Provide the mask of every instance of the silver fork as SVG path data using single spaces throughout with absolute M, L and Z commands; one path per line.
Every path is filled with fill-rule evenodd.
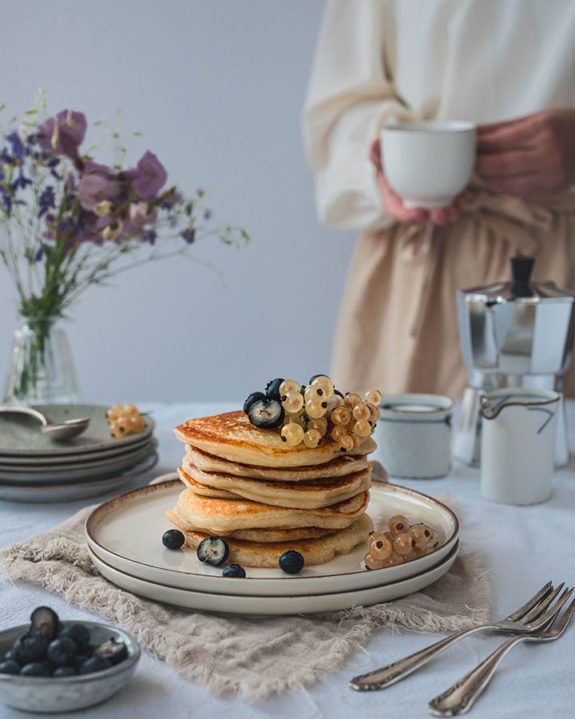
M 515 636 L 504 643 L 475 668 L 456 682 L 447 690 L 430 701 L 428 705 L 430 712 L 437 716 L 452 716 L 467 712 L 486 687 L 500 662 L 512 648 L 522 641 L 543 642 L 549 642 L 558 639 L 565 631 L 575 611 L 575 601 L 574 599 L 560 618 L 556 618 L 551 625 L 534 634 L 527 634 Z
M 349 682 L 349 686 L 357 691 L 375 690 L 385 688 L 409 675 L 450 646 L 461 639 L 475 633 L 485 631 L 498 631 L 516 634 L 525 634 L 534 632 L 541 628 L 554 617 L 560 606 L 549 608 L 551 604 L 563 587 L 563 583 L 554 590 L 552 583 L 548 582 L 532 597 L 522 606 L 507 617 L 492 624 L 481 625 L 455 633 L 417 652 L 384 667 L 355 677 Z

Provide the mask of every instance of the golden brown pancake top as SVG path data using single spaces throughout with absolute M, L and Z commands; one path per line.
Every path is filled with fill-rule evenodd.
M 279 429 L 261 429 L 252 425 L 247 415 L 242 410 L 190 420 L 176 427 L 174 431 L 179 440 L 216 456 L 258 466 L 289 467 L 323 464 L 342 454 L 339 447 L 333 440 L 325 438 L 317 448 L 308 448 L 303 443 L 294 447 L 287 447 L 282 440 Z M 366 454 L 375 448 L 375 443 L 369 438 L 357 449 L 348 454 Z

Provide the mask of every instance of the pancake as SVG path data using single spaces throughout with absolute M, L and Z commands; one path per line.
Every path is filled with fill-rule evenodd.
M 179 478 L 184 482 L 185 486 L 194 491 L 194 493 L 203 497 L 219 499 L 228 499 L 239 500 L 244 499 L 242 496 L 225 490 L 221 490 L 207 485 L 203 485 L 197 482 L 190 477 L 179 466 L 178 471 Z
M 289 550 L 296 550 L 304 556 L 305 567 L 324 563 L 329 561 L 339 554 L 347 554 L 360 544 L 367 543 L 369 535 L 373 530 L 373 523 L 367 514 L 362 514 L 359 518 L 346 528 L 326 536 L 315 539 L 271 543 L 242 541 L 235 538 L 225 538 L 230 550 L 229 563 L 237 563 L 245 567 L 278 568 L 280 555 Z M 201 532 L 184 530 L 186 545 L 195 550 L 203 539 L 211 535 Z
M 273 506 L 253 501 L 201 497 L 189 489 L 184 489 L 179 495 L 176 507 L 166 513 L 167 518 L 175 524 L 187 530 L 204 531 L 214 535 L 227 534 L 240 529 L 296 528 L 309 527 L 318 527 L 324 529 L 342 529 L 348 527 L 365 511 L 369 498 L 369 492 L 365 491 L 352 498 L 329 507 L 317 509 L 297 509 Z
M 255 529 L 237 530 L 225 536 L 240 540 L 244 540 L 252 542 L 291 542 L 304 539 L 314 539 L 326 536 L 339 530 L 322 529 L 315 527 L 284 529 L 279 528 L 275 529 Z
M 325 438 L 317 448 L 308 448 L 302 443 L 294 447 L 287 447 L 282 440 L 278 429 L 261 429 L 253 426 L 244 412 L 240 410 L 232 412 L 190 420 L 176 427 L 174 431 L 179 440 L 210 454 L 230 461 L 261 467 L 274 467 L 281 468 L 322 465 L 340 456 L 342 452 L 333 440 Z M 369 436 L 357 449 L 349 451 L 348 455 L 366 455 L 375 449 L 375 443 Z
M 183 482 L 197 493 L 206 495 L 205 485 L 214 490 L 241 497 L 253 501 L 282 507 L 303 508 L 316 508 L 327 507 L 343 501 L 369 489 L 370 483 L 370 472 L 369 468 L 345 477 L 302 483 L 295 483 L 251 479 L 222 474 L 205 472 L 194 466 L 186 456 L 183 461 L 183 467 L 178 468 L 178 475 Z
M 274 480 L 285 482 L 311 481 L 320 479 L 346 476 L 354 472 L 358 472 L 368 467 L 368 461 L 365 455 L 357 455 L 341 454 L 337 457 L 320 465 L 295 467 L 285 469 L 269 467 L 260 467 L 242 464 L 211 455 L 189 444 L 186 447 L 186 455 L 194 466 L 206 472 L 212 472 L 254 479 Z

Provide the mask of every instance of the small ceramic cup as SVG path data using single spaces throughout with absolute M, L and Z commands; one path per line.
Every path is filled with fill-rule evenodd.
M 536 504 L 547 500 L 552 492 L 552 480 L 554 468 L 556 426 L 561 395 L 555 391 L 523 388 L 504 388 L 488 392 L 482 397 L 481 418 L 481 494 L 485 499 L 495 502 L 518 505 Z
M 476 149 L 476 129 L 474 123 L 461 121 L 437 121 L 393 123 L 383 128 L 380 134 L 383 170 L 393 190 L 403 199 L 405 207 L 435 208 L 451 205 L 454 199 L 469 183 L 474 168 Z
M 378 447 L 373 457 L 381 462 L 391 476 L 402 478 L 436 478 L 445 476 L 451 469 L 451 431 L 453 404 L 451 399 L 443 396 L 427 394 L 384 395 L 379 406 L 381 414 L 373 435 Z

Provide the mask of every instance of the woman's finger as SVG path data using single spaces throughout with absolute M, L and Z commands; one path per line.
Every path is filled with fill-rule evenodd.
M 479 152 L 476 161 L 476 170 L 480 177 L 487 179 L 502 177 L 509 177 L 520 176 L 524 174 L 533 172 L 535 167 L 539 164 L 540 160 L 536 149 L 527 149 L 525 150 L 514 150 L 492 153 Z
M 485 182 L 489 187 L 498 193 L 518 197 L 525 200 L 532 201 L 540 200 L 552 193 L 552 190 L 545 187 L 540 178 L 538 173 L 533 173 L 515 178 L 499 178 Z
M 531 117 L 528 122 L 521 124 L 505 126 L 493 130 L 492 132 L 478 133 L 477 138 L 477 151 L 485 153 L 506 151 L 514 149 L 525 149 L 530 148 L 536 144 L 538 134 L 541 128 L 540 119 Z
M 376 138 L 371 145 L 369 156 L 371 161 L 374 165 L 378 171 L 382 171 L 381 153 L 381 149 L 380 138 Z
M 430 209 L 429 214 L 429 219 L 432 224 L 439 225 L 444 225 L 454 221 L 459 217 L 459 211 L 453 206 L 449 206 L 447 207 Z
M 508 119 L 510 120 L 487 123 L 477 125 L 477 132 L 478 136 L 496 133 L 509 128 L 517 128 L 529 123 L 532 122 L 533 115 L 529 115 Z

